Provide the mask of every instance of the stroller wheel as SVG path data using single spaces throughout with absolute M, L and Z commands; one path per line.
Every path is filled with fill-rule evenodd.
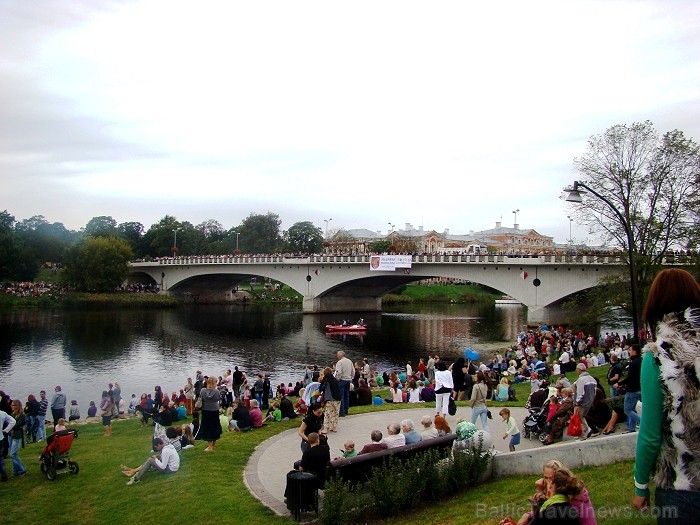
M 521 433 L 522 433 L 522 437 L 528 439 L 526 438 L 530 438 L 530 431 L 523 429 Z
M 68 467 L 71 474 L 78 474 L 79 470 L 79 467 L 77 463 L 71 461 L 69 462 L 68 463 Z
M 47 468 L 46 464 L 42 462 L 40 466 L 40 469 L 43 474 L 46 474 L 47 470 Z
M 541 443 L 545 443 L 546 439 L 547 441 L 548 434 L 544 433 L 539 434 L 538 437 L 538 438 Z
M 53 481 L 56 479 L 57 475 L 56 469 L 52 466 L 48 466 L 46 472 L 46 476 L 49 481 Z

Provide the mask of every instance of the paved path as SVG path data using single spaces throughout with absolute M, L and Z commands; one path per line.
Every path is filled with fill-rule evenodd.
M 299 429 L 291 429 L 275 436 L 260 444 L 255 450 L 248 463 L 244 473 L 244 479 L 251 493 L 265 505 L 279 515 L 290 515 L 284 502 L 284 494 L 287 472 L 293 468 L 293 463 L 301 458 L 300 439 L 297 433 Z M 370 432 L 376 428 L 386 434 L 386 426 L 392 422 L 399 422 L 403 419 L 412 419 L 420 433 L 422 427 L 419 422 L 423 415 L 434 415 L 434 408 L 424 407 L 401 410 L 382 411 L 344 417 L 340 419 L 338 433 L 329 433 L 328 437 L 332 458 L 339 456 L 346 440 L 353 439 L 358 451 L 366 444 L 370 442 Z M 501 439 L 505 431 L 505 424 L 497 413 L 498 409 L 491 408 L 493 419 L 489 421 L 495 447 L 498 452 L 508 452 L 508 440 Z M 454 431 L 458 419 L 471 417 L 471 409 L 466 407 L 458 407 L 457 415 L 448 417 L 449 424 Z M 531 440 L 523 439 L 516 450 L 524 450 L 542 446 L 534 436 Z M 525 408 L 516 407 L 509 407 L 519 426 L 528 412 Z M 481 429 L 481 424 L 477 421 L 477 427 Z M 416 405 L 405 405 L 412 407 Z

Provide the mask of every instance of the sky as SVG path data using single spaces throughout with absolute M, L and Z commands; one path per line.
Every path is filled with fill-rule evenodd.
M 147 229 L 167 214 L 196 225 L 213 218 L 229 229 L 251 214 L 277 213 L 285 230 L 298 221 L 310 221 L 324 230 L 363 228 L 383 232 L 406 225 L 461 235 L 515 222 L 566 243 L 570 233 L 578 243 L 591 238 L 587 229 L 569 221 L 561 190 L 577 178 L 572 159 L 585 153 L 588 139 L 614 125 L 651 120 L 659 133 L 675 129 L 700 142 L 700 1 L 435 1 L 289 2 L 184 1 L 0 0 L 0 207 L 21 220 L 37 215 L 79 231 L 94 216 L 109 215 L 119 222 L 141 222 Z

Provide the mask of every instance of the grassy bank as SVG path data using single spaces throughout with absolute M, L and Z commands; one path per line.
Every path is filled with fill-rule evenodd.
M 206 515 L 238 523 L 271 525 L 294 523 L 291 519 L 278 517 L 251 495 L 245 485 L 242 473 L 256 445 L 276 434 L 298 426 L 299 420 L 273 424 L 249 433 L 228 433 L 223 436 L 213 454 L 203 453 L 204 444 L 198 442 L 194 449 L 183 451 L 180 471 L 173 475 L 147 474 L 138 485 L 126 486 L 127 479 L 120 471 L 120 465 L 137 466 L 149 455 L 152 427 L 142 427 L 137 419 L 114 422 L 112 437 L 104 438 L 101 424 L 78 425 L 80 436 L 74 443 L 71 454 L 80 467 L 79 475 L 63 475 L 53 482 L 46 480 L 39 469 L 40 444 L 29 444 L 19 452 L 29 472 L 23 479 L 12 478 L 1 486 L 4 522 L 12 524 L 46 522 L 56 524 L 81 523 L 110 523 L 115 525 L 135 523 L 168 523 L 175 525 L 200 522 Z M 374 523 L 409 524 L 426 522 L 445 524 L 494 524 L 507 515 L 515 516 L 527 510 L 527 499 L 533 492 L 534 475 L 493 480 L 447 501 Z M 577 472 L 585 482 L 595 506 L 600 507 L 598 524 L 654 523 L 644 519 L 630 507 L 632 462 L 622 462 L 604 467 L 582 469 Z M 353 408 L 353 414 L 380 410 L 401 410 L 401 404 Z M 290 465 L 279 465 L 281 470 L 288 470 Z M 556 457 L 556 447 L 552 447 L 552 457 Z
M 403 287 L 399 293 L 394 293 L 385 295 L 382 300 L 383 304 L 428 303 L 463 303 L 467 304 L 482 303 L 492 303 L 495 299 L 500 298 L 502 294 L 494 294 L 480 286 L 474 285 L 435 285 L 416 284 Z
M 135 294 L 131 293 L 102 293 L 98 294 L 70 292 L 59 296 L 47 295 L 32 297 L 22 297 L 0 294 L 0 307 L 13 308 L 65 308 L 88 309 L 126 309 L 149 308 L 170 308 L 178 306 L 178 301 L 172 297 L 148 293 Z

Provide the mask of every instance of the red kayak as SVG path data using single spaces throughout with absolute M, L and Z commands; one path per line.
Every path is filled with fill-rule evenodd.
M 358 332 L 367 330 L 367 325 L 325 325 L 326 331 L 333 332 Z

